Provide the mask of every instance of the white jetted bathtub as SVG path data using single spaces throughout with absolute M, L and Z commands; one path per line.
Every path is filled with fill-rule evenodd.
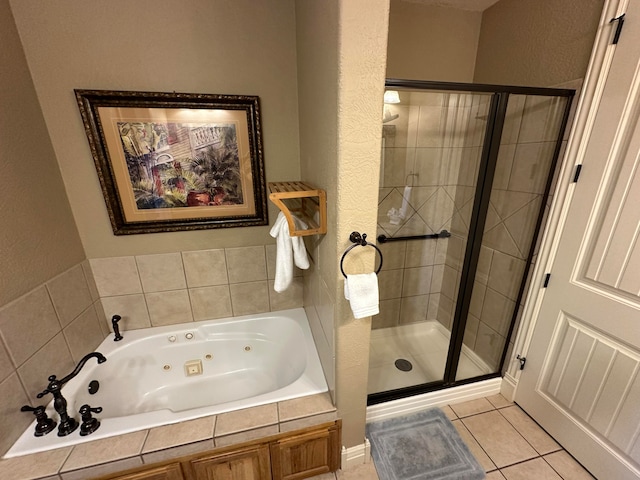
M 93 415 L 102 422 L 98 430 L 85 437 L 79 436 L 80 428 L 65 437 L 57 437 L 57 429 L 42 437 L 34 437 L 35 420 L 4 457 L 10 457 L 32 453 L 162 425 L 327 391 L 327 387 L 304 310 L 300 308 L 275 312 L 122 332 L 123 340 L 114 343 L 112 334 L 96 349 L 108 359 L 99 365 L 95 358 L 90 358 L 80 373 L 61 389 L 68 402 L 67 412 L 80 422 L 79 408 L 84 404 L 103 408 L 103 412 Z M 47 408 L 49 417 L 59 421 L 51 403 Z M 60 378 L 70 372 L 57 371 L 53 365 L 50 372 Z M 47 395 L 42 401 L 51 401 L 51 395 Z M 43 390 L 47 385 L 47 379 L 43 378 Z M 28 415 L 16 411 L 15 415 Z

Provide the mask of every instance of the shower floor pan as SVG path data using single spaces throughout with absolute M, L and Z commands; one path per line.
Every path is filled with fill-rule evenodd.
M 372 330 L 370 350 L 368 388 L 369 394 L 441 380 L 443 376 L 449 345 L 450 332 L 435 319 L 426 322 Z M 472 351 L 464 345 L 458 367 L 458 378 L 469 378 L 491 373 L 491 369 Z M 401 369 L 395 364 L 398 359 L 409 361 L 412 369 L 406 371 L 406 363 L 400 361 Z

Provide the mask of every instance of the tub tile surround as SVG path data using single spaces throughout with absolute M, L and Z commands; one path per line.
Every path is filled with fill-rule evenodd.
M 20 407 L 26 404 L 39 405 L 51 399 L 37 399 L 35 395 L 45 389 L 48 375 L 64 376 L 73 369 L 82 356 L 94 350 L 111 331 L 110 319 L 115 313 L 123 316 L 120 326 L 124 335 L 130 330 L 177 323 L 219 318 L 302 307 L 302 271 L 296 268 L 292 285 L 286 292 L 278 293 L 273 290 L 276 254 L 274 245 L 121 257 L 91 259 L 78 264 L 8 304 L 0 307 L 0 432 L 0 454 L 4 454 L 33 420 L 32 414 L 20 412 Z
M 293 430 L 336 420 L 337 413 L 328 392 L 201 418 L 89 442 L 78 445 L 0 461 L 0 477 L 4 480 L 30 480 L 51 478 L 66 480 L 83 479 L 192 454 Z

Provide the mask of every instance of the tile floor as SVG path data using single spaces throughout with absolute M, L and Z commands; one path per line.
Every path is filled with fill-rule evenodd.
M 487 473 L 486 480 L 593 480 L 593 477 L 523 411 L 516 405 L 499 395 L 442 407 L 457 429 L 460 435 Z M 346 470 L 314 477 L 314 480 L 378 480 L 373 461 L 365 464 L 350 468 Z

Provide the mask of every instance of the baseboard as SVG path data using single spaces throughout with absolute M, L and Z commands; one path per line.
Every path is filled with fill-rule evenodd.
M 369 462 L 371 457 L 370 452 L 370 442 L 366 437 L 363 444 L 348 448 L 342 446 L 341 461 L 341 469 L 343 470 L 358 465 Z
M 517 380 L 508 373 L 503 376 L 500 392 L 506 399 L 510 401 L 514 401 L 515 397 L 515 391 L 517 384 Z
M 503 379 L 499 377 L 496 378 L 436 391 L 384 403 L 367 407 L 366 421 L 371 422 L 408 414 L 423 410 L 429 408 L 451 404 L 459 403 L 500 393 Z

